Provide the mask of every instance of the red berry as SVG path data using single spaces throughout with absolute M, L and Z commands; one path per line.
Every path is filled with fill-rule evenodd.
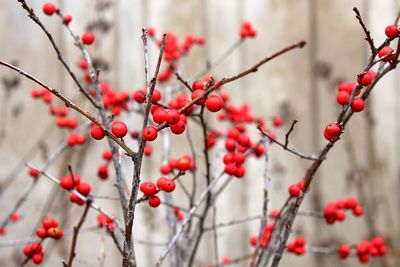
M 38 229 L 37 227 L 36 234 L 39 238 L 46 238 L 47 236 L 47 230 L 43 227 L 39 227 Z
M 349 209 L 353 209 L 357 207 L 358 203 L 357 199 L 353 198 L 349 198 L 345 200 L 345 207 Z
M 110 161 L 112 158 L 112 151 L 110 150 L 104 150 L 102 154 L 103 159 L 107 161 Z
M 336 96 L 336 101 L 337 99 L 338 104 L 342 104 L 343 105 L 347 104 L 350 98 L 350 94 L 346 91 L 339 91 Z
M 34 254 L 32 257 L 32 261 L 36 264 L 40 264 L 43 260 L 43 253 L 37 253 L 39 254 Z
M 83 195 L 86 196 L 90 193 L 91 189 L 91 188 L 90 184 L 83 182 L 81 182 L 77 187 L 76 185 L 76 190 Z
M 221 109 L 223 105 L 223 101 L 221 97 L 217 95 L 212 95 L 208 97 L 205 103 L 207 109 L 212 112 L 216 112 L 220 110 Z
M 330 123 L 326 126 L 325 130 L 328 135 L 335 138 L 340 134 L 341 130 L 340 126 L 336 123 Z
M 75 193 L 71 193 L 70 196 L 70 201 L 75 203 L 79 205 L 83 205 L 85 202 L 83 199 L 76 194 Z
M 155 184 L 151 182 L 143 182 L 142 184 L 141 182 L 140 188 L 139 188 L 141 192 L 142 192 L 147 196 L 151 196 L 155 194 L 157 190 Z
M 343 221 L 346 217 L 346 214 L 343 210 L 339 209 L 341 210 L 336 210 L 335 217 L 335 219 L 339 221 Z
M 197 80 L 193 82 L 192 87 L 193 91 L 198 90 L 204 90 L 205 84 L 203 80 Z
M 34 178 L 37 178 L 39 175 L 40 174 L 38 170 L 31 168 L 29 170 L 29 175 Z
M 372 244 L 377 247 L 385 246 L 384 245 L 384 240 L 379 236 L 375 237 L 372 241 Z
M 196 89 L 195 91 L 194 89 L 191 95 L 191 99 L 193 100 L 196 99 L 196 98 L 204 93 L 204 90 L 200 89 Z M 207 98 L 208 97 L 204 96 L 195 103 L 197 105 L 202 105 L 206 102 Z
M 165 120 L 166 122 L 167 113 L 163 108 L 159 108 L 154 112 L 153 117 L 153 121 L 158 124 L 160 124 L 164 122 Z
M 159 90 L 155 89 L 153 92 L 152 98 L 151 99 L 152 103 L 156 103 L 161 100 L 161 92 Z
M 148 141 L 152 141 L 156 139 L 158 135 L 157 128 L 153 126 L 149 126 L 144 129 L 142 134 L 144 139 Z
M 24 247 L 23 252 L 25 256 L 29 256 L 32 252 L 32 248 L 31 245 L 28 245 Z
M 346 244 L 341 244 L 343 245 L 340 245 L 338 250 L 338 254 L 341 259 L 346 259 L 350 254 L 351 250 L 350 246 Z
M 283 122 L 281 118 L 279 117 L 274 117 L 273 122 L 274 126 L 277 127 L 281 126 Z
M 225 165 L 225 169 L 224 169 L 227 174 L 232 175 L 236 175 L 236 171 L 237 167 L 236 164 L 232 163 L 233 164 L 227 164 Z
M 81 38 L 83 43 L 87 45 L 88 45 L 92 44 L 95 40 L 95 37 L 93 33 L 91 32 L 85 32 L 82 36 Z
M 155 28 L 153 27 L 149 27 L 151 26 L 147 27 L 147 34 L 150 36 L 154 36 L 155 34 Z
M 52 3 L 45 3 L 42 8 L 43 11 L 46 15 L 50 16 L 54 14 L 56 10 L 56 6 Z
M 245 174 L 245 167 L 242 165 L 238 165 L 240 166 L 236 166 L 236 169 L 234 175 L 239 178 L 242 178 Z
M 97 139 L 95 140 L 100 140 L 104 138 L 105 135 L 104 130 L 97 125 L 95 124 L 93 124 L 91 128 L 91 134 L 92 138 Z
M 63 18 L 63 22 L 67 24 L 69 24 L 72 20 L 72 16 L 70 15 L 65 15 Z
M 146 145 L 144 148 L 144 155 L 146 156 L 150 156 L 152 153 L 152 147 L 150 145 Z
M 378 54 L 379 58 L 384 58 L 384 61 L 389 61 L 393 59 L 394 57 L 393 51 L 395 51 L 389 46 L 384 46 L 379 52 Z
M 179 159 L 177 163 L 177 168 L 180 170 L 184 171 L 189 170 L 191 165 L 191 161 L 190 159 L 186 157 L 183 157 Z
M 108 178 L 108 166 L 104 164 L 98 167 L 98 175 L 100 179 L 104 180 Z
M 397 26 L 395 25 L 390 25 L 385 28 L 385 33 L 387 37 L 392 39 L 396 37 L 397 37 L 397 36 L 399 32 L 399 30 Z
M 114 135 L 119 138 L 121 138 L 125 136 L 128 132 L 128 129 L 125 123 L 121 121 L 113 121 L 111 130 Z
M 18 212 L 13 212 L 10 216 L 10 220 L 13 222 L 17 222 L 20 218 L 20 216 Z
M 133 94 L 133 98 L 134 98 L 136 102 L 141 103 L 143 103 L 146 99 L 146 91 L 142 89 L 140 89 L 136 90 Z
M 32 89 L 31 94 L 32 97 L 34 98 L 38 98 L 42 96 L 42 92 L 40 90 L 36 89 Z
M 152 207 L 157 207 L 159 206 L 161 202 L 159 197 L 157 196 L 150 196 L 148 200 L 148 204 Z
M 74 186 L 75 185 L 73 180 L 71 176 L 65 176 L 60 179 L 60 186 L 65 189 L 69 190 L 73 188 Z
M 173 133 L 177 135 L 181 134 L 185 131 L 186 125 L 186 124 L 181 121 L 176 124 L 172 125 L 170 125 L 170 128 Z
M 232 128 L 228 131 L 227 136 L 230 138 L 234 139 L 238 139 L 240 134 L 239 130 L 236 128 Z
M 356 216 L 362 216 L 364 212 L 363 208 L 360 206 L 356 206 L 353 210 L 353 214 Z
M 364 108 L 365 104 L 363 99 L 359 98 L 354 98 L 351 104 L 351 107 L 354 112 L 361 112 Z
M 359 255 L 359 261 L 362 263 L 368 263 L 369 261 L 369 256 L 366 254 L 361 254 L 363 255 Z
M 166 115 L 166 119 L 165 119 L 168 124 L 172 125 L 177 124 L 180 120 L 180 114 L 177 109 L 172 109 L 168 111 Z
M 357 81 L 360 85 L 365 86 L 369 86 L 372 82 L 376 75 L 377 74 L 373 71 L 368 71 L 366 72 L 360 73 L 357 77 Z
M 301 188 L 296 184 L 291 184 L 288 189 L 289 195 L 292 197 L 298 197 L 300 194 Z
M 160 184 L 160 188 L 165 191 L 167 192 L 171 192 L 174 191 L 176 186 L 174 181 L 172 179 L 164 178 Z
M 58 227 L 58 225 L 57 221 L 50 217 L 47 217 L 42 220 L 43 227 L 47 230 L 50 228 L 54 227 Z
M 170 165 L 168 164 L 163 164 L 160 168 L 160 172 L 163 174 L 167 174 L 171 173 L 172 169 Z

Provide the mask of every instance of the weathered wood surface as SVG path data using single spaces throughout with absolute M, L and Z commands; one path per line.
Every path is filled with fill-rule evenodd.
M 354 16 L 352 7 L 359 6 L 377 42 L 384 39 L 383 28 L 394 20 L 399 5 L 396 0 L 367 1 L 287 0 L 114 0 L 112 9 L 104 16 L 114 24 L 102 43 L 89 49 L 93 55 L 100 55 L 111 64 L 109 71 L 100 74 L 115 87 L 131 91 L 143 85 L 144 79 L 141 27 L 152 24 L 159 32 L 172 30 L 182 37 L 187 33 L 202 34 L 207 38 L 206 48 L 196 48 L 186 61 L 185 78 L 203 68 L 207 60 L 219 57 L 238 37 L 238 29 L 242 20 L 252 20 L 259 33 L 257 38 L 246 43 L 212 72 L 217 77 L 234 74 L 276 50 L 301 39 L 309 42 L 305 49 L 288 54 L 264 67 L 247 78 L 225 86 L 232 94 L 234 103 L 250 102 L 255 115 L 267 117 L 282 115 L 285 119 L 284 127 L 276 132 L 281 139 L 294 118 L 299 121 L 289 143 L 305 153 L 315 152 L 325 143 L 322 134 L 324 124 L 335 119 L 339 109 L 335 102 L 336 82 L 341 79 L 352 80 L 363 67 L 368 57 L 368 48 L 361 29 Z M 398 71 L 386 77 L 380 84 L 367 104 L 373 123 L 365 113 L 356 115 L 342 141 L 332 152 L 320 171 L 313 187 L 320 194 L 310 196 L 302 209 L 310 211 L 318 207 L 317 198 L 322 206 L 328 201 L 356 194 L 357 187 L 348 177 L 354 163 L 349 160 L 345 142 L 349 139 L 356 150 L 357 164 L 367 172 L 363 178 L 367 190 L 376 204 L 371 210 L 379 233 L 391 237 L 398 245 L 399 229 L 397 221 L 400 215 L 398 202 L 400 147 L 400 80 Z M 0 58 L 9 61 L 18 61 L 18 65 L 71 97 L 78 96 L 77 89 L 58 61 L 48 41 L 37 25 L 32 23 L 16 1 L 0 1 Z M 6 129 L 6 136 L 0 147 L 0 177 L 5 176 L 20 160 L 49 126 L 53 122 L 43 104 L 32 100 L 29 96 L 33 83 L 22 80 L 20 88 L 0 105 L 8 105 L 2 118 L 7 117 L 6 122 L 0 125 Z M 263 163 L 252 161 L 246 179 L 232 181 L 217 205 L 218 222 L 226 221 L 236 217 L 258 214 L 261 209 L 261 190 Z M 368 230 L 364 218 L 349 218 L 345 222 L 329 226 L 316 219 L 298 218 L 294 230 L 305 235 L 309 244 L 339 242 L 353 243 L 367 237 Z M 272 188 L 270 208 L 279 207 L 287 196 L 286 189 L 288 184 L 300 179 L 309 164 L 272 145 L 270 151 Z M 10 227 L 7 237 L 0 237 L 0 241 L 23 238 L 30 234 L 53 185 L 44 179 L 21 211 L 25 221 Z M 246 239 L 258 230 L 258 222 L 219 230 L 219 256 L 237 257 L 251 250 Z M 165 242 L 166 234 L 153 234 L 151 229 L 163 227 L 165 211 L 155 217 L 156 211 L 140 206 L 135 224 L 138 239 Z M 74 17 L 72 27 L 78 32 L 82 32 L 86 23 L 96 17 L 93 0 L 71 1 L 53 1 Z M 30 2 L 61 46 L 64 55 L 74 65 L 79 55 L 69 36 L 54 19 L 42 16 L 40 10 L 44 0 Z M 82 177 L 94 183 L 94 188 L 103 194 L 116 195 L 112 181 L 104 182 L 97 181 L 95 169 L 101 161 L 100 153 L 105 147 L 105 143 L 89 149 L 85 162 L 89 164 L 81 170 Z M 87 233 L 80 236 L 75 266 L 98 266 L 100 233 Z M 23 169 L 10 186 L 1 196 L 0 214 L 5 214 L 30 179 Z M 65 131 L 51 129 L 40 150 L 28 159 L 39 166 L 65 136 Z M 298 257 L 286 255 L 281 266 L 337 266 L 336 257 L 322 257 L 317 259 L 309 255 Z M 66 229 L 75 224 L 81 209 L 73 206 L 69 211 L 70 216 L 62 216 L 66 209 L 58 203 L 67 197 L 59 190 L 50 213 L 56 217 L 65 219 Z M 163 248 L 152 248 L 137 244 L 136 249 L 139 259 L 139 266 L 152 266 Z M 46 266 L 59 266 L 61 258 L 66 258 L 70 240 L 67 236 L 63 245 L 57 244 L 51 254 L 46 253 Z M 211 235 L 206 235 L 200 246 L 199 266 L 213 262 L 213 243 Z M 143 179 L 157 178 L 160 149 L 155 147 L 154 163 L 145 161 Z M 0 266 L 8 266 L 13 262 L 13 255 L 22 254 L 20 248 L 0 248 Z M 106 237 L 106 266 L 118 266 L 120 260 L 111 240 Z M 56 175 L 65 173 L 65 162 L 77 164 L 76 157 L 61 159 L 50 171 Z M 150 43 L 150 69 L 152 74 L 156 58 L 155 46 Z M 187 151 L 187 142 L 173 148 L 173 155 L 178 156 Z M 114 211 L 119 211 L 118 202 L 102 200 L 101 204 Z M 95 225 L 95 213 L 90 211 L 87 226 Z M 140 119 L 134 116 L 128 120 L 133 127 Z M 1 68 L 0 76 L 14 74 Z M 130 177 L 131 167 L 126 167 L 125 174 Z M 12 117 L 16 109 L 21 109 L 17 117 Z M 5 90 L 1 90 L 0 97 L 5 99 Z M 200 133 L 194 135 L 200 143 Z M 349 260 L 349 266 L 355 264 L 355 260 Z M 179 189 L 174 197 L 179 200 Z M 194 125 L 191 131 L 199 132 Z

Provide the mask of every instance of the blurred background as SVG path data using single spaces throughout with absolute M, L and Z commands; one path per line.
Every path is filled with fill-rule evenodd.
M 280 141 L 294 119 L 299 121 L 291 137 L 290 146 L 307 154 L 316 154 L 325 143 L 322 133 L 326 124 L 335 120 L 340 109 L 335 100 L 338 81 L 355 81 L 356 76 L 364 67 L 370 54 L 362 30 L 352 9 L 358 7 L 377 45 L 385 39 L 384 28 L 395 20 L 400 5 L 397 0 L 363 1 L 341 0 L 332 1 L 322 0 L 129 0 L 111 1 L 101 0 L 53 1 L 63 12 L 74 16 L 71 26 L 79 35 L 89 28 L 95 32 L 97 40 L 89 49 L 90 55 L 101 63 L 101 78 L 115 88 L 130 92 L 144 85 L 143 47 L 141 37 L 141 27 L 154 26 L 159 38 L 162 32 L 173 31 L 182 41 L 186 34 L 202 35 L 207 39 L 204 47 L 195 47 L 185 61 L 183 77 L 188 78 L 205 68 L 207 62 L 219 57 L 239 39 L 239 27 L 244 20 L 251 21 L 258 32 L 257 38 L 248 40 L 210 73 L 216 77 L 231 76 L 251 66 L 267 55 L 300 40 L 308 41 L 307 47 L 289 53 L 269 63 L 254 74 L 225 86 L 235 104 L 249 103 L 253 114 L 268 119 L 281 115 L 285 124 L 275 131 Z M 399 218 L 400 102 L 400 78 L 398 69 L 385 77 L 374 90 L 366 105 L 366 110 L 354 116 L 345 133 L 323 164 L 301 211 L 321 211 L 327 202 L 353 196 L 359 199 L 365 210 L 363 217 L 350 216 L 343 222 L 328 226 L 321 218 L 297 217 L 293 231 L 305 236 L 309 245 L 335 248 L 342 242 L 357 244 L 360 240 L 382 235 L 389 246 L 389 255 L 383 259 L 374 259 L 366 266 L 399 266 L 399 250 L 400 228 L 397 222 Z M 0 124 L 0 212 L 2 221 L 31 180 L 23 163 L 28 162 L 41 166 L 67 136 L 67 131 L 58 129 L 44 104 L 31 99 L 30 92 L 36 85 L 1 67 L 2 88 L 0 92 L 1 109 Z M 89 106 L 81 97 L 76 86 L 58 60 L 48 40 L 38 26 L 32 22 L 17 1 L 0 1 L 1 40 L 0 58 L 17 65 L 84 106 Z M 6 245 L 9 240 L 22 240 L 32 235 L 38 218 L 47 214 L 57 218 L 66 230 L 76 224 L 83 208 L 68 204 L 68 195 L 48 180 L 42 177 L 35 190 L 19 210 L 24 219 L 7 227 L 7 234 L 0 237 L 0 266 L 12 266 L 21 258 L 23 245 Z M 216 207 L 218 223 L 236 218 L 260 214 L 262 205 L 263 160 L 252 159 L 248 163 L 247 175 L 243 180 L 234 179 L 221 195 Z M 48 171 L 57 177 L 67 174 L 66 165 L 71 164 L 84 180 L 89 181 L 98 195 L 116 196 L 113 174 L 106 182 L 97 178 L 97 166 L 102 163 L 101 152 L 108 147 L 103 141 L 66 151 Z M 144 204 L 138 208 L 135 221 L 136 237 L 141 240 L 156 242 L 161 246 L 135 245 L 140 266 L 153 266 L 168 238 L 165 225 L 165 206 L 153 210 Z M 273 145 L 269 148 L 271 188 L 269 209 L 280 208 L 287 197 L 287 187 L 302 178 L 310 162 L 298 158 Z M 105 266 L 119 266 L 120 257 L 111 239 L 100 231 L 91 231 L 80 234 L 75 266 L 99 266 L 101 255 L 105 255 Z M 220 229 L 218 243 L 220 256 L 235 258 L 252 252 L 247 239 L 258 231 L 259 221 Z M 41 10 L 44 0 L 28 1 L 51 33 L 75 72 L 79 73 L 80 53 L 58 18 L 44 16 Z M 339 266 L 337 255 L 319 255 L 307 254 L 301 257 L 285 254 L 281 266 Z M 60 266 L 69 253 L 70 235 L 61 242 L 49 241 L 45 247 L 45 266 Z M 161 140 L 154 142 L 152 157 L 145 159 L 142 180 L 155 180 L 159 175 Z M 212 233 L 205 235 L 199 249 L 197 267 L 213 262 Z M 177 157 L 189 152 L 188 142 L 183 138 L 173 138 L 172 156 Z M 99 199 L 97 203 L 116 214 L 120 213 L 119 201 Z M 131 131 L 141 128 L 140 115 L 124 116 Z M 158 52 L 157 46 L 150 42 L 150 74 L 154 69 Z M 172 194 L 177 204 L 188 205 L 180 188 Z M 200 127 L 190 124 L 194 142 L 201 144 Z M 130 180 L 132 165 L 128 158 L 123 157 L 124 175 Z M 357 257 L 339 263 L 343 266 L 359 266 Z M 96 226 L 95 213 L 91 211 L 85 226 Z M 203 164 L 201 146 L 197 146 L 199 167 Z M 218 129 L 216 115 L 208 114 L 209 118 Z M 246 262 L 235 266 L 247 266 Z

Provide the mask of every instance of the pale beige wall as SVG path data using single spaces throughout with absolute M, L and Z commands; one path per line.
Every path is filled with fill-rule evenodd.
M 113 2 L 113 8 L 105 16 L 116 23 L 99 46 L 89 49 L 93 55 L 100 55 L 109 61 L 112 70 L 103 74 L 115 87 L 131 91 L 144 83 L 142 45 L 140 37 L 141 26 L 154 25 L 158 31 L 171 30 L 182 36 L 187 33 L 204 34 L 207 40 L 206 49 L 195 48 L 185 67 L 186 77 L 204 67 L 206 59 L 216 58 L 237 39 L 237 32 L 242 20 L 247 19 L 253 22 L 259 33 L 257 38 L 246 43 L 214 70 L 213 74 L 218 77 L 234 74 L 280 48 L 302 39 L 309 42 L 305 49 L 293 52 L 261 68 L 257 73 L 225 87 L 232 93 L 234 103 L 247 101 L 254 105 L 252 109 L 256 116 L 284 115 L 281 108 L 285 103 L 289 106 L 285 126 L 277 133 L 282 138 L 292 119 L 300 120 L 291 138 L 291 145 L 307 153 L 315 153 L 324 143 L 322 132 L 324 124 L 335 119 L 339 109 L 335 102 L 335 82 L 340 79 L 353 79 L 366 63 L 368 49 L 361 29 L 352 12 L 354 5 L 359 7 L 377 42 L 383 41 L 383 28 L 393 21 L 398 5 L 396 0 L 365 1 L 287 0 L 122 0 Z M 314 188 L 323 204 L 330 200 L 356 195 L 356 186 L 348 180 L 348 175 L 352 167 L 346 152 L 346 138 L 354 144 L 359 165 L 369 171 L 363 180 L 374 204 L 371 211 L 381 234 L 392 237 L 398 243 L 398 189 L 400 150 L 400 129 L 399 80 L 398 71 L 387 76 L 377 87 L 367 105 L 375 124 L 370 126 L 365 113 L 356 115 L 342 141 L 334 149 L 318 174 Z M 71 97 L 78 95 L 77 89 L 59 63 L 43 33 L 27 17 L 16 1 L 0 1 L 0 58 L 8 61 L 17 60 L 20 66 Z M 4 177 L 17 164 L 52 121 L 44 105 L 35 102 L 28 96 L 32 83 L 22 80 L 22 85 L 8 101 L 7 117 L 16 106 L 23 108 L 18 118 L 10 118 L 6 125 L 7 135 L 0 147 L 0 177 Z M 229 220 L 237 216 L 254 215 L 261 211 L 261 162 L 253 162 L 246 179 L 233 181 L 217 205 L 218 221 Z M 295 231 L 304 232 L 310 243 L 322 242 L 328 244 L 337 240 L 353 243 L 367 236 L 365 220 L 352 218 L 341 224 L 330 227 L 315 219 L 301 218 L 295 224 Z M 280 207 L 286 196 L 287 185 L 301 178 L 309 163 L 272 146 L 270 150 L 272 188 L 271 207 Z M 10 235 L 0 238 L 0 243 L 6 240 L 20 239 L 30 235 L 35 221 L 54 186 L 44 178 L 20 212 L 25 215 L 25 221 L 9 228 Z M 220 254 L 232 257 L 243 255 L 249 248 L 245 240 L 257 230 L 258 223 L 254 222 L 244 226 L 237 226 L 220 231 L 219 245 Z M 165 212 L 158 213 L 145 207 L 139 207 L 136 223 L 139 238 L 163 242 L 167 237 L 163 234 L 148 234 L 150 227 L 162 228 Z M 85 159 L 86 166 L 81 170 L 82 176 L 93 182 L 98 193 L 116 195 L 111 182 L 99 182 L 95 176 L 95 168 L 100 161 L 100 152 L 107 144 L 91 146 Z M 97 15 L 92 11 L 95 1 L 60 1 L 53 1 L 75 17 L 72 26 L 78 33 L 83 31 L 82 26 Z M 95 233 L 81 234 L 76 266 L 97 266 L 100 235 Z M 79 54 L 68 35 L 52 18 L 43 18 L 44 23 L 54 35 L 68 61 L 74 63 Z M 1 220 L 30 180 L 21 169 L 21 174 L 16 176 L 11 187 L 1 195 Z M 57 197 L 50 213 L 56 217 L 65 219 L 65 229 L 75 224 L 81 209 L 74 206 L 67 213 L 61 204 L 66 195 L 59 190 L 54 193 Z M 336 258 L 327 256 L 317 261 L 309 255 L 299 258 L 289 255 L 284 257 L 282 266 L 337 266 Z M 28 158 L 39 166 L 64 137 L 66 132 L 53 128 L 44 142 L 46 149 Z M 140 266 L 151 266 L 161 250 L 136 245 Z M 59 266 L 61 258 L 65 258 L 69 249 L 69 238 L 65 238 L 64 243 L 56 246 L 45 266 Z M 64 173 L 66 163 L 77 164 L 80 149 L 75 149 L 70 158 L 61 159 L 49 171 L 56 175 Z M 212 239 L 207 235 L 200 247 L 200 257 L 203 263 L 213 260 Z M 20 254 L 21 248 L 0 248 L 0 266 L 11 266 L 11 256 Z M 144 177 L 157 177 L 160 146 L 155 149 L 156 163 L 144 162 Z M 107 266 L 118 266 L 119 258 L 111 240 L 106 239 Z M 313 74 L 313 64 L 322 63 L 330 65 L 331 73 L 327 80 Z M 100 201 L 101 205 L 118 213 L 118 202 Z M 150 70 L 154 69 L 156 57 L 155 47 L 150 45 Z M 314 210 L 318 206 L 309 195 L 303 209 Z M 173 154 L 178 156 L 188 149 L 185 141 L 180 149 L 173 147 Z M 139 128 L 139 118 L 135 115 L 130 121 L 131 128 Z M 28 1 L 39 12 L 43 1 Z M 95 225 L 94 213 L 90 213 L 87 225 Z M 126 176 L 130 177 L 131 163 L 126 159 Z M 0 76 L 13 74 L 4 69 L 0 69 Z M 355 266 L 355 260 L 350 260 L 348 265 Z M 283 167 L 285 172 L 278 172 L 279 167 Z M 369 266 L 379 266 L 377 261 Z M 313 101 L 316 93 L 318 103 Z M 180 199 L 177 191 L 174 197 Z

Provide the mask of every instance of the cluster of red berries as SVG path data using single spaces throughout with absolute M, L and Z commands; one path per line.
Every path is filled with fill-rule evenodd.
M 78 126 L 78 122 L 75 117 L 68 118 L 69 112 L 68 108 L 63 106 L 52 105 L 52 99 L 53 101 L 52 95 L 48 90 L 44 89 L 38 90 L 40 89 L 32 89 L 31 94 L 34 99 L 41 97 L 44 102 L 49 106 L 49 113 L 56 117 L 56 123 L 57 127 L 61 128 L 65 128 L 74 129 Z M 72 146 L 76 144 L 84 144 L 84 136 L 80 136 L 72 133 L 72 136 L 68 137 L 68 143 Z
M 109 229 L 114 230 L 115 228 L 115 224 L 113 220 L 113 219 L 102 213 L 98 213 L 96 217 L 97 222 L 99 227 L 101 228 L 107 226 Z
M 225 165 L 225 172 L 230 175 L 233 175 L 239 178 L 243 177 L 245 174 L 245 169 L 244 164 L 246 160 L 246 154 L 245 154 L 247 150 L 252 148 L 253 144 L 249 136 L 244 133 L 245 127 L 235 127 L 228 130 L 227 134 L 227 138 L 225 142 L 225 147 L 228 151 L 223 157 L 223 161 Z
M 376 71 L 369 70 L 361 73 L 357 75 L 357 83 L 353 83 L 345 82 L 340 83 L 338 87 L 338 92 L 336 96 L 336 99 L 339 104 L 344 105 L 348 104 L 353 90 L 358 90 L 355 92 L 355 96 L 358 96 L 361 92 L 362 87 L 371 85 L 376 75 Z M 383 46 L 378 53 L 379 59 L 385 62 L 388 62 L 394 60 L 396 56 L 394 52 L 394 49 L 389 46 Z M 355 112 L 360 112 L 364 110 L 365 106 L 364 100 L 360 97 L 355 97 L 351 103 L 351 109 Z M 399 28 L 395 25 L 390 25 L 386 27 L 385 32 L 386 36 L 390 39 L 393 39 L 399 37 Z M 325 137 L 325 131 L 324 135 Z
M 381 237 L 377 236 L 370 241 L 364 240 L 360 241 L 356 247 L 355 251 L 358 257 L 360 263 L 364 263 L 364 264 L 369 262 L 370 256 L 374 257 L 378 256 L 382 256 L 386 255 L 387 251 L 384 241 Z M 352 248 L 349 245 L 345 244 L 341 244 L 338 249 L 338 254 L 341 259 L 345 259 L 349 257 L 351 253 Z
M 156 194 L 161 190 L 165 191 L 166 192 L 171 192 L 175 190 L 176 186 L 175 181 L 166 177 L 160 177 L 155 185 L 153 182 L 145 182 L 141 183 L 139 188 L 142 193 L 148 198 L 148 204 L 152 207 L 158 207 L 160 204 L 160 200 L 158 196 Z
M 203 105 L 210 111 L 213 112 L 218 112 L 223 107 L 225 99 L 221 96 L 220 96 L 216 94 L 209 96 L 205 95 L 197 100 L 195 104 L 200 106 Z M 210 86 L 214 85 L 219 81 L 213 80 L 210 79 L 212 78 L 207 76 L 204 80 L 197 80 L 193 82 L 192 87 L 191 99 L 194 100 L 204 94 L 204 91 L 207 85 L 211 85 Z M 221 89 L 221 87 L 217 87 L 216 89 Z
M 53 96 L 51 92 L 46 89 L 42 88 L 44 89 L 32 89 L 31 94 L 34 99 L 38 99 L 41 98 L 45 104 L 51 104 L 53 100 Z
M 42 263 L 44 254 L 43 247 L 43 246 L 41 243 L 35 242 L 33 244 L 27 245 L 23 248 L 23 254 L 27 257 L 31 257 L 31 259 L 34 264 L 38 264 Z
M 36 231 L 36 234 L 38 237 L 43 239 L 49 237 L 57 240 L 61 239 L 63 235 L 63 231 L 62 230 L 59 226 L 57 221 L 53 218 L 49 216 L 46 216 L 42 221 L 42 226 L 38 227 Z
M 297 183 L 291 184 L 288 188 L 289 195 L 292 197 L 299 197 L 300 193 L 303 189 L 304 185 L 304 180 L 302 179 Z
M 194 45 L 203 45 L 205 42 L 205 37 L 201 36 L 196 37 L 190 34 L 186 35 L 183 42 L 180 44 L 178 39 L 174 32 L 166 32 L 165 42 L 164 55 L 163 59 L 168 63 L 167 68 L 163 71 L 160 72 L 157 78 L 159 82 L 164 82 L 170 79 L 175 71 L 174 63 L 180 59 L 184 56 L 187 56 L 190 51 Z M 154 37 L 156 32 L 153 27 L 148 27 L 147 30 L 149 36 Z M 161 47 L 162 41 L 161 39 L 156 42 Z
M 326 223 L 331 224 L 335 223 L 335 221 L 341 221 L 345 220 L 346 216 L 345 209 L 352 210 L 352 211 L 355 216 L 362 216 L 364 211 L 363 212 L 363 207 L 358 203 L 357 199 L 353 198 L 348 198 L 344 200 L 333 201 L 328 203 L 327 203 L 324 209 L 324 215 L 326 222 Z
M 245 38 L 249 37 L 253 38 L 257 35 L 257 31 L 254 28 L 250 22 L 246 21 L 244 21 L 241 26 L 240 30 L 240 34 L 241 38 Z
M 275 226 L 275 224 L 273 223 L 268 223 L 264 228 L 260 243 L 260 247 L 263 248 L 267 248 L 269 243 L 272 232 Z M 256 246 L 258 241 L 258 236 L 256 235 L 254 235 L 250 237 L 249 241 L 250 245 L 254 247 Z
M 105 108 L 111 111 L 113 115 L 118 116 L 122 111 L 126 111 L 128 108 L 128 103 L 130 99 L 129 97 L 129 93 L 128 92 L 123 90 L 121 91 L 115 91 L 108 83 L 102 82 L 99 85 L 100 92 L 102 97 L 102 101 Z M 91 87 L 90 91 L 90 93 L 94 98 L 96 94 L 96 93 L 95 89 Z
M 293 241 L 288 243 L 287 246 L 287 251 L 298 255 L 302 255 L 306 253 L 306 246 L 305 248 L 306 241 L 304 237 L 302 236 L 297 236 Z
M 174 169 L 175 170 L 181 171 L 194 170 L 196 169 L 196 166 L 192 159 L 192 155 L 185 155 L 178 159 L 174 158 L 172 158 L 166 163 L 161 165 L 160 170 L 160 172 L 164 175 L 166 175 L 172 173 Z
M 111 123 L 111 130 L 112 134 L 118 138 L 122 138 L 125 137 L 128 132 L 128 128 L 124 122 L 116 120 Z M 99 140 L 103 139 L 105 135 L 105 131 L 100 127 L 96 124 L 92 124 L 91 130 L 90 133 L 93 139 Z
M 77 132 L 71 132 L 68 134 L 67 141 L 68 145 L 72 147 L 76 145 L 84 145 L 86 141 L 85 135 L 81 133 Z
M 91 187 L 89 183 L 81 182 L 81 177 L 77 174 L 73 174 L 72 176 L 70 175 L 63 176 L 60 180 L 60 186 L 65 189 L 67 190 L 71 190 L 75 189 L 77 191 L 82 195 L 85 196 L 89 195 L 90 191 L 91 191 Z M 75 193 L 71 192 L 70 195 L 70 201 L 79 205 L 83 205 L 85 202 L 82 198 Z

